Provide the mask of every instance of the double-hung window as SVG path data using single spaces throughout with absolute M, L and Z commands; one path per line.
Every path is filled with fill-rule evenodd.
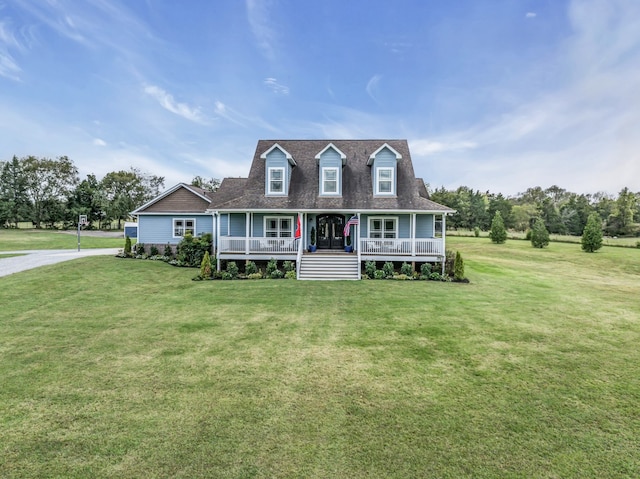
M 394 194 L 394 168 L 381 167 L 377 169 L 376 188 L 376 194 L 383 195 L 389 195 Z
M 289 238 L 293 237 L 293 217 L 265 217 L 265 236 L 272 238 Z
M 173 221 L 173 237 L 184 237 L 188 233 L 195 237 L 195 219 L 174 218 Z
M 393 239 L 397 238 L 397 218 L 369 218 L 369 238 L 380 239 Z
M 338 195 L 338 168 L 330 167 L 323 167 L 322 170 L 322 194 L 329 195 Z
M 285 190 L 284 189 L 285 171 L 284 168 L 278 167 L 272 167 L 268 169 L 268 194 L 284 194 Z

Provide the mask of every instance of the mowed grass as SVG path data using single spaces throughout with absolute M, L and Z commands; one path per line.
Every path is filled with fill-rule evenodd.
M 77 231 L 70 231 L 64 232 L 60 231 L 42 230 L 32 229 L 28 230 L 20 229 L 0 229 L 0 251 L 36 250 L 37 249 L 76 249 L 78 244 Z M 124 238 L 90 236 L 89 233 L 83 231 L 80 238 L 81 248 L 124 248 Z
M 487 239 L 450 238 L 447 247 L 462 251 L 470 284 L 383 281 L 309 282 L 282 280 L 191 282 L 196 270 L 174 268 L 162 263 L 93 257 L 0 278 L 0 378 L 0 477 L 103 477 L 337 478 L 640 477 L 640 300 L 640 250 L 607 247 L 595 254 L 582 253 L 577 245 L 555 244 L 541 251 L 520 240 L 494 246 Z

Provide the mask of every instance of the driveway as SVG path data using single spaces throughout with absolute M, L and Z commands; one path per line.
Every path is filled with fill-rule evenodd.
M 104 248 L 100 249 L 84 249 L 80 251 L 74 250 L 37 250 L 15 251 L 0 251 L 0 277 L 46 265 L 58 263 L 88 256 L 103 255 L 116 255 L 121 248 Z M 3 258 L 2 254 L 18 254 L 21 256 L 15 256 Z

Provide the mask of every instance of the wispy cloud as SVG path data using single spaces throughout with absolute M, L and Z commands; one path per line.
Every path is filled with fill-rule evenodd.
M 410 146 L 413 153 L 419 156 L 430 156 L 438 153 L 449 152 L 460 152 L 473 149 L 477 147 L 477 144 L 471 141 L 458 140 L 448 141 L 437 141 L 426 139 L 419 139 L 411 142 Z
M 93 141 L 93 145 L 101 147 L 103 147 L 107 146 L 107 143 L 103 140 L 99 138 L 95 138 Z
M 274 93 L 281 95 L 288 95 L 290 90 L 288 86 L 283 85 L 278 82 L 276 78 L 269 77 L 264 80 L 264 84 L 268 86 Z
M 365 89 L 370 98 L 375 102 L 379 104 L 380 102 L 377 96 L 377 90 L 383 75 L 377 74 L 370 78 L 367 84 Z
M 537 15 L 537 13 L 533 12 L 527 12 L 525 16 L 527 18 L 535 18 Z
M 185 103 L 177 102 L 172 95 L 156 85 L 145 85 L 143 88 L 145 93 L 158 101 L 161 106 L 167 110 L 188 120 L 198 123 L 204 123 L 205 121 L 198 107 L 191 107 Z
M 257 42 L 258 47 L 269 61 L 274 61 L 276 54 L 277 33 L 274 27 L 273 20 L 270 12 L 273 2 L 266 0 L 246 0 L 247 18 L 252 32 Z

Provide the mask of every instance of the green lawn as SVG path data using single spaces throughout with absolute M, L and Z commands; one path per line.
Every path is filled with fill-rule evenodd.
M 607 246 L 630 247 L 637 247 L 640 242 L 640 238 L 636 237 L 615 237 L 605 236 L 603 239 L 603 245 Z M 550 234 L 550 238 L 551 242 L 564 242 L 581 244 L 581 236 Z M 474 230 L 459 229 L 457 230 L 447 230 L 447 237 L 458 236 L 474 236 Z M 525 240 L 526 232 L 519 232 L 508 230 L 508 238 Z M 489 231 L 483 231 L 479 234 L 485 238 L 489 238 Z
M 9 251 L 43 249 L 77 249 L 77 235 L 75 231 L 67 232 L 47 230 L 39 230 L 33 229 L 29 230 L 19 229 L 0 229 L 0 251 Z M 90 236 L 84 230 L 81 234 L 81 248 L 124 248 L 124 238 L 119 238 Z
M 447 246 L 462 251 L 470 284 L 389 281 L 313 282 L 279 280 L 191 282 L 197 270 L 173 268 L 163 263 L 102 257 L 87 258 L 0 278 L 0 379 L 0 477 L 361 478 L 485 478 L 490 477 L 611 478 L 640 476 L 640 249 L 606 248 L 595 254 L 582 253 L 577 245 L 557 243 L 538 251 L 522 240 L 494 246 L 485 238 L 450 238 Z

